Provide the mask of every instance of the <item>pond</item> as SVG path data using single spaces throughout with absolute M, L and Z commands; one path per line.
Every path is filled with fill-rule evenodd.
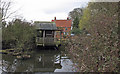
M 76 71 L 74 65 L 74 64 L 68 55 L 67 52 L 66 52 L 61 48 L 60 48 L 57 50 L 53 48 L 44 48 L 44 50 L 42 49 L 41 51 L 41 48 L 37 48 L 31 55 L 31 58 L 30 59 L 22 60 L 16 59 L 16 56 L 9 55 L 3 54 L 2 57 L 2 61 L 3 65 L 2 67 L 3 71 L 8 72 L 33 72 L 37 73 L 42 72 L 74 72 Z

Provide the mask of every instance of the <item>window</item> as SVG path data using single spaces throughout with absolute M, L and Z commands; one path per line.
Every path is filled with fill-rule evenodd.
M 64 32 L 64 36 L 65 34 L 67 32 Z
M 65 30 L 67 30 L 67 27 L 65 27 Z

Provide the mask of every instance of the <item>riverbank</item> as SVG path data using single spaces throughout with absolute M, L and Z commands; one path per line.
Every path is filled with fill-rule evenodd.
M 8 56 L 11 55 L 9 56 L 14 56 L 18 59 L 23 59 L 21 60 L 26 59 L 32 58 L 31 57 L 31 53 L 32 55 L 33 51 L 25 52 L 16 52 L 15 49 L 3 49 L 5 50 L 0 50 L 0 54 L 4 54 Z

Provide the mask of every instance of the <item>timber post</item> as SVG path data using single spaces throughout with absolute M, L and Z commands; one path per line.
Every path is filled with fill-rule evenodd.
M 54 42 L 56 42 L 56 32 L 54 32 Z
M 61 41 L 61 30 L 60 32 L 60 43 Z
M 44 45 L 45 41 L 44 43 L 45 39 L 45 29 L 43 32 L 43 47 Z

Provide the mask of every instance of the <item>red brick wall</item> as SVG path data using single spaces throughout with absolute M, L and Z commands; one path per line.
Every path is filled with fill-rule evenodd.
M 68 34 L 67 36 L 71 36 L 70 35 L 71 30 L 72 20 L 52 20 L 52 22 L 55 22 L 56 26 L 61 29 L 61 27 L 63 31 L 62 32 L 62 38 L 64 35 L 65 37 L 64 32 L 68 32 L 65 34 L 69 33 Z M 55 35 L 57 36 L 55 37 L 60 38 L 60 35 L 58 34 Z M 67 30 L 64 29 L 68 28 L 67 29 Z

